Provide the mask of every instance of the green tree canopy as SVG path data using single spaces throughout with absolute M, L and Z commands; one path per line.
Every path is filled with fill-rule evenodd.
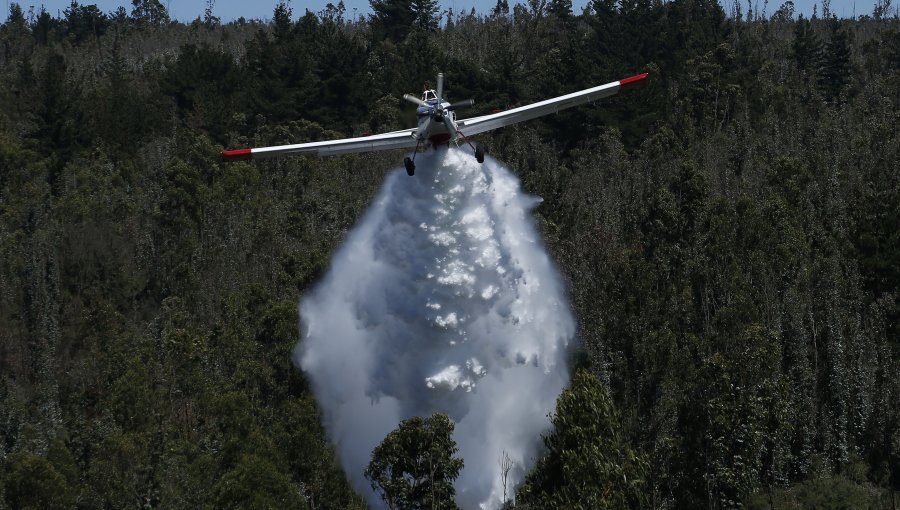
M 457 509 L 454 499 L 455 491 L 453 484 L 463 466 L 463 460 L 453 456 L 458 450 L 452 436 L 454 425 L 446 414 L 437 413 L 427 418 L 414 417 L 400 423 L 399 427 L 393 431 L 373 450 L 372 459 L 365 472 L 366 478 L 370 480 L 373 489 L 381 493 L 382 498 L 391 509 Z
M 13 508 L 22 509 L 60 509 L 71 508 L 74 504 L 73 492 L 65 477 L 56 470 L 50 461 L 43 457 L 23 452 L 19 452 L 10 456 L 6 461 L 5 482 L 3 486 L 7 503 Z
M 639 508 L 646 499 L 645 476 L 647 461 L 629 446 L 622 433 L 619 417 L 606 387 L 595 375 L 583 370 L 576 373 L 571 385 L 558 399 L 555 413 L 552 417 L 554 431 L 544 438 L 547 451 L 518 491 L 517 502 L 536 508 L 603 509 Z
M 66 29 L 68 34 L 76 44 L 87 40 L 92 37 L 100 37 L 106 30 L 108 26 L 108 17 L 94 5 L 79 5 L 76 0 L 72 0 L 71 4 L 64 12 L 66 24 Z
M 255 455 L 243 455 L 234 469 L 224 475 L 214 488 L 216 508 L 229 509 L 227 508 L 260 509 L 283 508 L 285 509 L 303 508 L 302 500 L 296 489 L 292 484 L 290 478 L 269 461 Z
M 851 68 L 850 61 L 851 54 L 850 39 L 848 34 L 842 23 L 833 17 L 829 22 L 830 39 L 825 47 L 818 84 L 824 96 L 828 99 L 834 99 L 839 95 L 845 84 L 849 81 Z
M 373 27 L 379 38 L 388 38 L 396 42 L 402 42 L 413 29 L 433 30 L 437 29 L 439 20 L 438 11 L 439 5 L 436 0 L 370 0 L 370 4 L 373 10 L 372 21 Z
M 165 26 L 170 20 L 168 11 L 165 6 L 160 3 L 159 0 L 132 0 L 133 7 L 131 16 L 138 25 L 143 26 Z
M 810 21 L 804 18 L 801 14 L 794 28 L 794 39 L 793 44 L 794 58 L 800 71 L 814 71 L 818 65 L 821 58 L 822 46 L 821 41 L 813 29 Z

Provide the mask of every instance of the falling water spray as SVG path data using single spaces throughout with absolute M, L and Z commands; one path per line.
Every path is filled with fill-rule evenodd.
M 399 170 L 389 176 L 376 200 L 333 258 L 329 273 L 300 304 L 301 339 L 295 350 L 295 360 L 310 379 L 324 414 L 327 431 L 355 488 L 378 508 L 382 503 L 362 475 L 375 446 L 404 419 L 445 411 L 456 424 L 454 437 L 465 466 L 455 484 L 458 504 L 464 508 L 498 508 L 502 502 L 505 477 L 509 490 L 521 482 L 539 452 L 540 435 L 549 428 L 549 415 L 568 380 L 566 352 L 574 333 L 574 322 L 561 280 L 536 231 L 529 211 L 541 200 L 522 193 L 517 178 L 491 158 L 479 165 L 471 154 L 458 149 L 440 150 L 419 155 L 414 179 Z M 504 477 L 503 458 L 514 465 Z

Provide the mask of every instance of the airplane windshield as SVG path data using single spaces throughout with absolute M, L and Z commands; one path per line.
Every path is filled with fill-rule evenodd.
M 423 95 L 423 100 L 426 101 L 434 100 L 436 99 L 436 95 L 434 91 L 432 90 L 426 90 Z

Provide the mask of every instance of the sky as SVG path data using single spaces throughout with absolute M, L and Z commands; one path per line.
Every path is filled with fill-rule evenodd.
M 250 2 L 243 0 L 214 0 L 213 13 L 225 22 L 241 18 L 270 20 L 278 0 L 261 0 Z M 207 0 L 161 0 L 168 8 L 171 17 L 180 21 L 190 21 L 202 16 L 206 8 Z M 840 17 L 851 17 L 855 11 L 856 15 L 871 14 L 876 0 L 831 0 L 831 10 Z M 497 0 L 439 0 L 443 9 L 452 8 L 454 12 L 466 12 L 474 8 L 479 13 L 488 13 L 495 4 Z M 63 11 L 70 5 L 71 0 L 23 0 L 19 2 L 25 12 L 31 7 L 37 12 L 42 4 L 54 16 L 62 16 Z M 294 0 L 289 3 L 296 18 L 308 10 L 315 12 L 322 11 L 329 2 L 337 4 L 338 0 Z M 85 5 L 96 4 L 104 13 L 113 11 L 119 6 L 125 6 L 130 13 L 131 7 L 130 0 L 83 0 L 78 3 Z M 344 0 L 347 10 L 346 17 L 371 14 L 369 0 Z M 802 13 L 809 17 L 816 3 L 821 14 L 821 0 L 794 0 L 796 14 Z M 784 0 L 770 0 L 766 10 L 767 15 L 774 13 Z M 573 0 L 574 11 L 579 12 L 587 4 L 589 0 Z M 765 0 L 750 0 L 754 5 L 761 9 Z M 733 0 L 721 0 L 726 7 L 725 11 L 729 11 Z M 747 0 L 740 0 L 743 12 L 747 12 Z M 9 12 L 8 6 L 11 0 L 4 0 L 6 7 L 5 13 Z M 526 2 L 510 0 L 510 4 Z

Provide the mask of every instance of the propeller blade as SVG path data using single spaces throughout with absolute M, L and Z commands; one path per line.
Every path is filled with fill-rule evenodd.
M 403 99 L 404 99 L 413 103 L 419 106 L 427 107 L 431 106 L 424 101 L 410 94 L 404 94 Z
M 437 97 L 441 102 L 443 99 L 443 80 L 444 76 L 443 73 L 438 73 L 437 78 L 437 88 L 436 93 Z
M 445 116 L 442 120 L 447 130 L 451 135 L 451 141 L 455 141 L 458 136 L 458 132 L 452 122 Z
M 461 108 L 466 108 L 470 107 L 474 105 L 474 99 L 470 99 L 468 100 L 460 101 L 449 105 L 444 109 L 448 111 L 452 111 Z

